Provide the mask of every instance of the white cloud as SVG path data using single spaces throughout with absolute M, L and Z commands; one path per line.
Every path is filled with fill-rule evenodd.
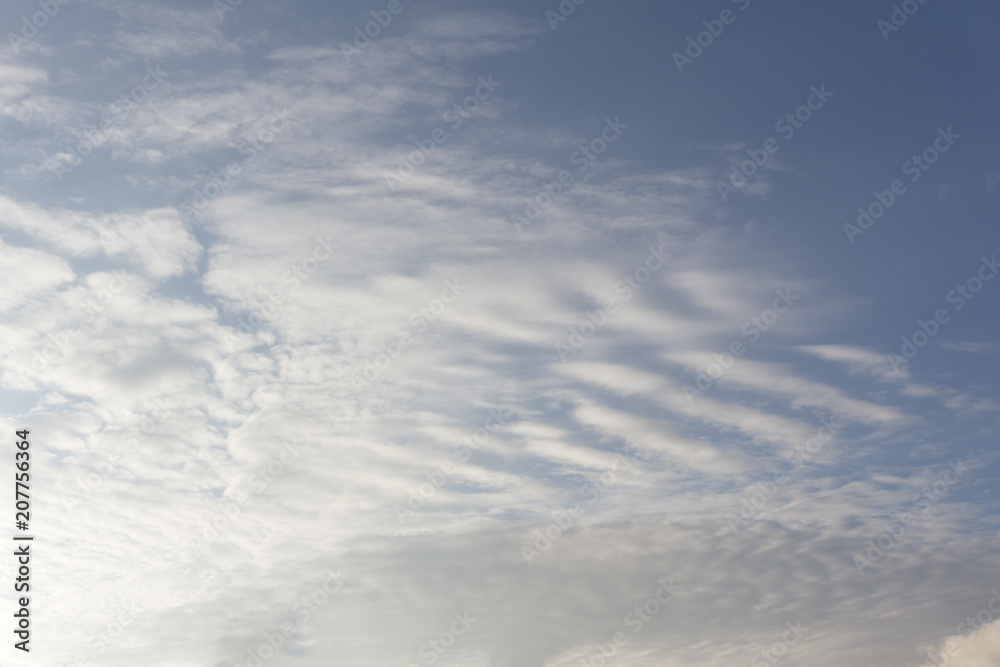
M 214 10 L 207 7 L 198 11 L 187 9 L 183 10 L 150 3 L 116 3 L 113 8 L 119 15 L 123 29 L 117 30 L 112 37 L 112 45 L 118 50 L 140 58 L 158 60 L 172 56 L 188 57 L 207 52 L 240 53 L 239 47 L 225 36 L 220 29 L 221 20 Z
M 811 345 L 798 347 L 803 351 L 829 361 L 844 363 L 852 374 L 868 375 L 876 377 L 883 381 L 892 382 L 905 381 L 910 375 L 903 366 L 895 367 L 889 362 L 886 355 L 855 346 L 837 345 Z
M 810 665 L 889 664 L 923 637 L 939 636 L 942 613 L 957 613 L 954 591 L 979 590 L 997 548 L 995 535 L 964 532 L 986 506 L 958 497 L 939 502 L 865 578 L 850 563 L 894 511 L 935 479 L 912 465 L 939 443 L 918 400 L 933 395 L 970 414 L 986 401 L 891 372 L 883 356 L 859 346 L 803 344 L 833 337 L 850 298 L 807 274 L 775 248 L 723 228 L 713 175 L 703 167 L 662 172 L 607 154 L 520 236 L 508 218 L 562 170 L 587 132 L 532 120 L 503 98 L 449 138 L 396 193 L 387 192 L 384 174 L 494 67 L 496 55 L 519 53 L 548 37 L 545 22 L 477 12 L 418 17 L 347 62 L 335 44 L 293 44 L 271 34 L 254 37 L 262 59 L 225 35 L 214 13 L 129 4 L 103 38 L 123 61 L 163 58 L 170 92 L 147 102 L 107 142 L 110 166 L 95 158 L 53 197 L 0 197 L 0 268 L 4 268 L 3 393 L 34 406 L 0 421 L 9 430 L 30 422 L 39 442 L 39 534 L 48 537 L 46 588 L 38 596 L 46 664 L 69 664 L 130 598 L 143 611 L 99 660 L 109 665 L 230 665 L 296 613 L 292 606 L 317 587 L 326 569 L 340 569 L 347 584 L 296 630 L 275 659 L 310 665 L 408 664 L 465 609 L 480 619 L 446 657 L 455 665 L 565 664 L 592 653 L 671 575 L 683 591 L 615 657 L 623 666 L 710 664 L 748 660 L 798 619 L 811 628 L 792 657 Z M 272 111 L 288 106 L 295 121 L 189 225 L 175 211 Z M 823 416 L 843 417 L 846 432 L 777 492 L 746 530 L 731 534 L 725 518 L 783 462 L 782 454 L 812 438 Z M 740 327 L 790 284 L 810 295 L 703 395 L 688 401 L 682 387 L 741 336 Z M 39 108 L 74 109 L 71 93 L 45 89 L 48 72 L 17 70 L 2 93 L 22 119 L 33 109 L 43 129 L 61 124 Z M 618 310 L 563 364 L 554 348 L 611 297 Z M 674 256 L 627 300 L 614 286 L 662 244 Z M 577 502 L 580 516 L 529 566 L 520 549 Z M 454 451 L 502 407 L 510 418 L 465 462 Z M 33 165 L 52 152 L 50 137 L 26 137 L 18 148 Z M 892 396 L 861 395 L 855 379 L 904 383 Z M 435 491 L 402 523 L 395 508 L 428 483 Z M 84 305 L 99 300 L 120 268 L 130 279 L 100 310 Z M 238 53 L 254 65 L 187 61 L 175 59 Z M 603 487 L 597 487 L 626 447 L 635 460 Z M 810 361 L 795 351 L 846 366 L 850 379 Z M 277 290 L 279 305 L 265 318 L 251 316 Z M 445 280 L 468 286 L 444 305 Z M 199 551 L 194 546 L 213 529 L 221 536 Z M 130 202 L 102 212 L 94 201 Z M 389 355 L 402 333 L 411 342 Z
M 0 213 L 3 217 L 2 226 L 31 234 L 39 242 L 65 255 L 77 258 L 92 258 L 97 257 L 124 262 L 156 279 L 176 276 L 193 267 L 201 248 L 175 211 L 168 209 L 153 209 L 117 212 L 105 215 L 51 207 L 45 208 L 32 204 L 19 202 L 7 197 L 0 197 Z
M 931 655 L 933 659 L 926 662 L 924 667 L 935 667 L 946 664 L 952 667 L 989 667 L 1000 664 L 1000 620 L 996 620 L 968 634 L 960 634 L 947 638 Z

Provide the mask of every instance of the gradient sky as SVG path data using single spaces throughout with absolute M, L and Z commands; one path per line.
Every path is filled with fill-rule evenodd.
M 2 646 L 1 665 L 196 667 L 571 667 L 607 664 L 659 667 L 797 665 L 1000 666 L 1000 463 L 997 458 L 1000 163 L 999 6 L 989 2 L 688 2 L 373 0 L 344 2 L 16 0 L 0 7 L 0 155 L 0 422 L 6 431 L 0 487 L 13 498 L 13 431 L 31 428 L 33 484 L 32 654 Z M 3 614 L 15 609 L 13 556 L 0 557 Z

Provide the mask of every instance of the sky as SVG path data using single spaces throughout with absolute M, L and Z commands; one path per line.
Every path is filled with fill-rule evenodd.
M 5 430 L 0 494 L 13 504 L 18 430 L 29 429 L 31 527 L 8 535 L 31 535 L 29 653 L 19 649 L 9 625 L 0 665 L 65 667 L 517 667 L 855 665 L 986 667 L 1000 665 L 1000 462 L 997 455 L 1000 166 L 998 6 L 985 0 L 821 3 L 420 0 L 266 1 L 13 0 L 0 7 L 0 267 L 0 425 Z M 0 604 L 8 620 L 21 607 L 14 540 L 0 559 Z

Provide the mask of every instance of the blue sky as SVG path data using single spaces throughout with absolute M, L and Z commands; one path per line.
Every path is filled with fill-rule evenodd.
M 1 8 L 0 101 L 3 183 L 0 193 L 0 420 L 7 430 L 32 429 L 37 551 L 33 656 L 5 646 L 3 664 L 93 665 L 567 667 L 608 661 L 616 665 L 853 664 L 988 666 L 1000 656 L 996 431 L 999 171 L 997 7 L 986 2 L 825 3 L 477 2 L 129 2 L 18 2 Z M 14 607 L 11 558 L 0 563 L 5 608 Z

